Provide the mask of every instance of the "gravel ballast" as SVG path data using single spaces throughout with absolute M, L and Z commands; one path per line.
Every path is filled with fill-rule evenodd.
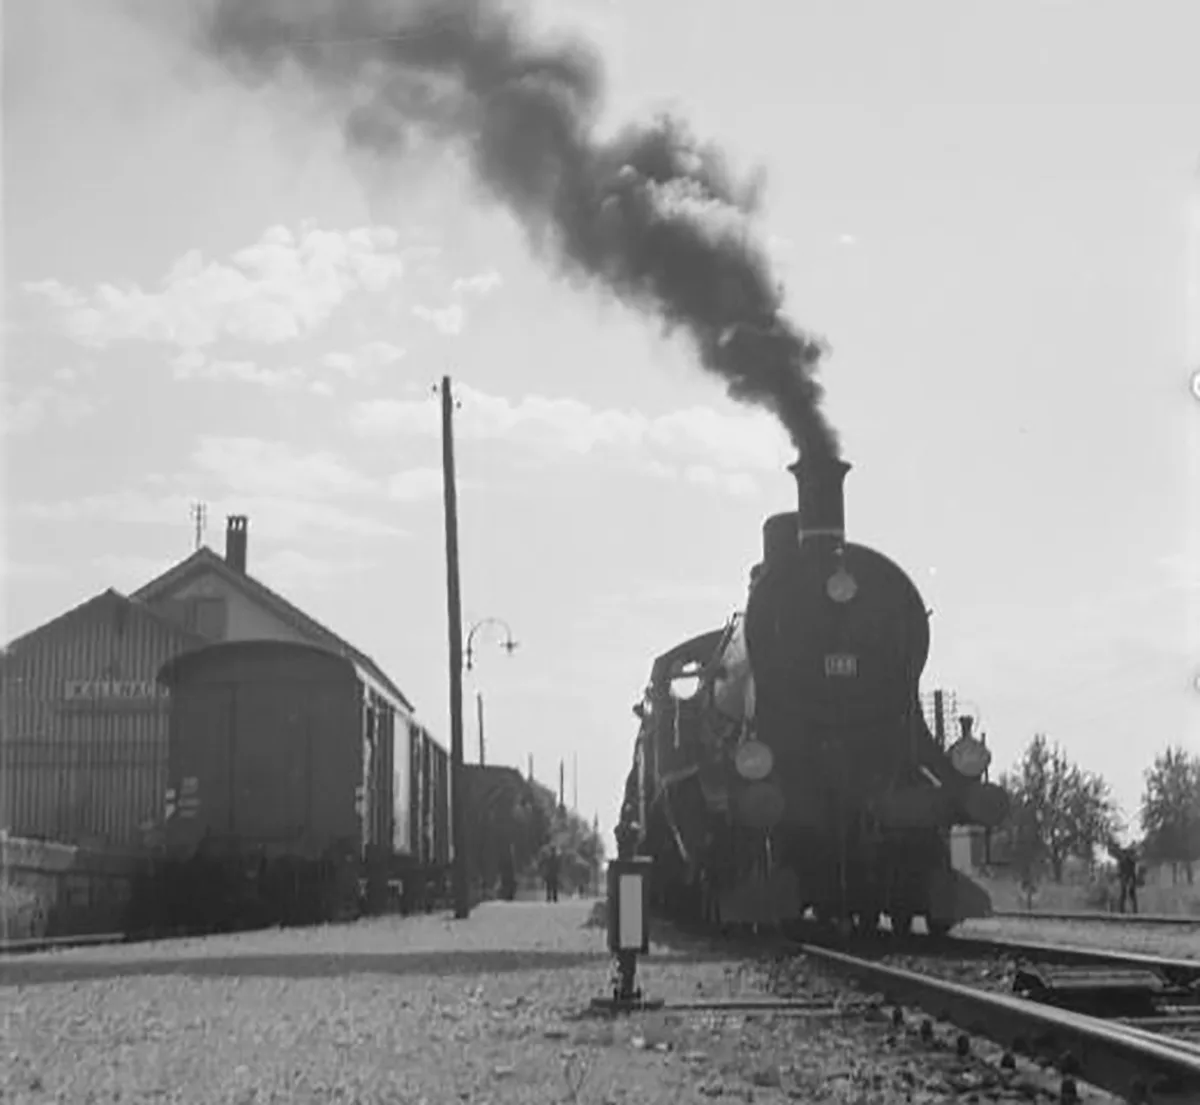
M 63 951 L 0 961 L 3 1102 L 349 1102 L 688 1103 L 714 1100 L 838 1102 L 856 1105 L 1010 1099 L 986 1068 L 945 1048 L 929 1047 L 835 980 L 790 973 L 788 994 L 826 1003 L 828 1007 L 795 1013 L 666 1011 L 611 1020 L 578 1017 L 611 983 L 603 929 L 590 922 L 595 902 L 487 903 L 461 923 L 442 915 L 378 919 L 347 925 Z M 675 1002 L 765 996 L 779 983 L 767 960 L 749 958 L 746 946 L 717 947 L 672 936 L 641 963 L 640 980 L 649 994 Z

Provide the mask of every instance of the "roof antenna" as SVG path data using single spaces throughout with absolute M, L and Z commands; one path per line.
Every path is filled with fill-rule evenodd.
M 205 503 L 197 501 L 193 503 L 190 511 L 194 524 L 194 547 L 197 551 L 201 546 L 207 520 L 207 507 Z

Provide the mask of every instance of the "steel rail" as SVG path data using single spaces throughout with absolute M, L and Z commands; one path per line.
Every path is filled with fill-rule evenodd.
M 48 937 L 38 937 L 7 939 L 0 939 L 0 955 L 24 954 L 61 948 L 123 943 L 129 940 L 128 934 L 121 932 L 112 933 L 82 934 Z
M 993 910 L 990 916 L 998 919 L 1041 920 L 1070 922 L 1154 926 L 1173 926 L 1189 928 L 1200 928 L 1200 917 L 1184 915 L 1142 914 L 1131 914 L 1100 912 L 1059 911 Z
M 1200 959 L 1173 958 L 1154 954 L 1116 949 L 1032 941 L 1010 940 L 1000 937 L 951 936 L 938 952 L 945 948 L 952 952 L 962 951 L 968 954 L 1027 955 L 1042 962 L 1055 960 L 1065 963 L 1109 963 L 1158 971 L 1172 981 L 1185 985 L 1200 978 Z M 913 950 L 914 955 L 930 954 L 929 950 L 917 947 Z
M 866 960 L 817 945 L 803 944 L 800 950 L 814 962 L 824 964 L 883 995 L 887 1002 L 918 1007 L 931 1017 L 954 1024 L 968 1033 L 984 1036 L 1018 1054 L 1040 1057 L 1053 1063 L 1064 1076 L 1077 1077 L 1097 1087 L 1132 1101 L 1195 1103 L 1200 1100 L 1200 1054 L 1165 1037 L 1009 995 L 985 991 Z

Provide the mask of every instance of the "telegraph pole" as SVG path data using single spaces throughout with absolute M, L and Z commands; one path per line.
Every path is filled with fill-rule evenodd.
M 443 376 L 440 387 L 442 414 L 442 454 L 443 468 L 450 678 L 452 839 L 454 848 L 453 885 L 456 919 L 466 919 L 470 913 L 467 876 L 467 849 L 465 835 L 462 690 L 463 656 L 456 489 L 453 437 L 453 414 L 454 404 L 450 376 Z
M 478 730 L 479 766 L 485 766 L 484 706 L 482 692 L 477 690 L 476 695 Z

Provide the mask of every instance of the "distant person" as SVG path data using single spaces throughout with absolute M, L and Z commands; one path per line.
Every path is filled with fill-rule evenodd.
M 1126 900 L 1130 902 L 1130 911 L 1134 914 L 1138 913 L 1137 893 L 1138 877 L 1136 851 L 1134 847 L 1118 848 L 1116 854 L 1119 885 L 1119 912 L 1125 913 Z
M 560 857 L 556 847 L 551 843 L 546 853 L 543 864 L 543 873 L 545 884 L 547 902 L 557 902 L 559 889 Z
M 516 886 L 515 864 L 511 844 L 501 858 L 500 867 L 500 887 L 502 900 L 511 901 L 515 900 Z

